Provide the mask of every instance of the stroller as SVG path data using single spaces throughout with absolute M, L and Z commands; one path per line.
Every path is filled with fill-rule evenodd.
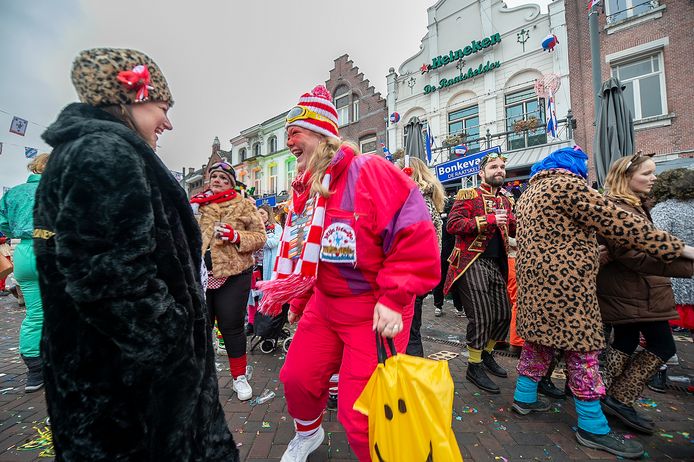
M 284 353 L 288 351 L 292 338 L 292 332 L 285 326 L 288 322 L 288 318 L 289 304 L 282 305 L 282 312 L 278 315 L 273 317 L 259 312 L 255 315 L 254 326 L 254 334 L 250 342 L 250 350 L 253 351 L 256 347 L 260 346 L 260 351 L 267 354 L 272 353 L 281 343 Z

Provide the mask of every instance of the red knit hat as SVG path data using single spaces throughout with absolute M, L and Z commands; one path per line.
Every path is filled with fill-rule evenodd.
M 338 117 L 336 109 L 331 100 L 332 98 L 330 93 L 325 86 L 319 85 L 314 88 L 312 92 L 303 94 L 300 99 L 297 105 L 288 112 L 285 127 L 296 126 L 301 127 L 322 135 L 339 139 L 338 124 Z

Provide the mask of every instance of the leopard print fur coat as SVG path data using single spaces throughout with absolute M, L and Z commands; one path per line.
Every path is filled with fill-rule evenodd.
M 520 198 L 516 207 L 518 222 L 517 234 L 518 252 L 517 262 L 518 298 L 517 328 L 519 335 L 527 341 L 554 348 L 585 352 L 604 349 L 605 342 L 602 332 L 602 322 L 596 294 L 596 279 L 599 268 L 599 256 L 597 234 L 612 240 L 618 245 L 639 250 L 666 261 L 671 261 L 679 256 L 684 248 L 684 242 L 658 229 L 646 220 L 618 208 L 588 186 L 583 178 L 562 170 L 547 170 L 534 175 L 527 190 Z

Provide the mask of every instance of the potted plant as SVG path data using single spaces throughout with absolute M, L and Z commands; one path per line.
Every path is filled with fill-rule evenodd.
M 465 142 L 467 135 L 465 132 L 459 134 L 453 135 L 447 135 L 446 137 L 443 141 L 443 146 L 446 147 L 453 147 Z
M 539 124 L 539 120 L 533 116 L 531 116 L 526 119 L 521 119 L 514 121 L 512 127 L 515 133 L 519 133 L 523 131 L 532 130 L 538 128 Z

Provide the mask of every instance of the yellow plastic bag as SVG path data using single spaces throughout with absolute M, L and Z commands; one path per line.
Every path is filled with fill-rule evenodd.
M 451 426 L 454 384 L 446 361 L 437 361 L 395 353 L 395 348 L 392 339 L 387 339 L 392 355 L 387 359 L 382 337 L 377 334 L 379 364 L 354 405 L 354 409 L 369 417 L 369 443 L 372 462 L 462 462 L 462 457 Z

